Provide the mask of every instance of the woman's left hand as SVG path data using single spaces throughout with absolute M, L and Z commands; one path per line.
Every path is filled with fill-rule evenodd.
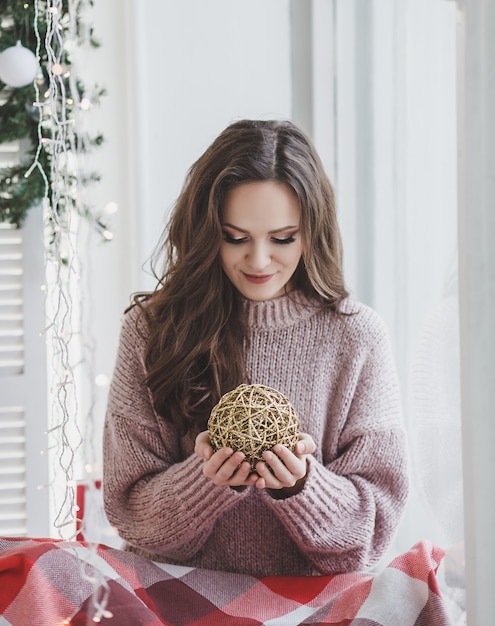
M 279 443 L 271 450 L 263 453 L 263 461 L 257 463 L 256 471 L 260 478 L 256 482 L 256 487 L 262 489 L 281 490 L 279 496 L 283 498 L 297 493 L 303 488 L 307 473 L 307 456 L 314 453 L 316 446 L 311 436 L 305 433 L 299 433 L 299 440 L 296 444 L 293 452 Z

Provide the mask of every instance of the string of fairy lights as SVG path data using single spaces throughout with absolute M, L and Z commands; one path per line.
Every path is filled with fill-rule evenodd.
M 92 108 L 91 97 L 80 92 L 72 61 L 69 69 L 64 64 L 68 51 L 81 47 L 81 35 L 74 30 L 80 15 L 92 6 L 91 0 L 34 0 L 34 30 L 36 37 L 36 50 L 31 52 L 19 45 L 7 54 L 15 61 L 22 61 L 10 75 L 8 70 L 16 64 L 8 63 L 5 54 L 0 65 L 0 79 L 14 86 L 26 79 L 18 76 L 24 71 L 35 86 L 34 106 L 39 110 L 38 144 L 32 163 L 24 175 L 28 179 L 36 169 L 43 178 L 45 189 L 43 203 L 46 272 L 45 299 L 47 323 L 42 333 L 46 338 L 51 381 L 49 416 L 46 451 L 50 453 L 52 468 L 50 485 L 38 488 L 49 488 L 54 510 L 54 526 L 62 539 L 73 541 L 85 520 L 78 520 L 76 481 L 76 466 L 80 457 L 88 486 L 93 489 L 97 465 L 94 441 L 94 386 L 108 384 L 102 377 L 94 377 L 92 359 L 95 344 L 85 317 L 82 293 L 87 288 L 89 271 L 82 259 L 87 258 L 92 239 L 81 225 L 81 213 L 78 209 L 83 192 L 80 175 L 85 147 L 84 114 Z M 92 622 L 113 617 L 107 609 L 109 586 L 95 567 L 87 571 L 81 561 L 82 578 L 94 586 L 92 597 Z M 40 79 L 39 64 L 43 52 L 49 84 Z M 50 168 L 47 172 L 40 158 L 44 150 L 49 153 Z M 112 240 L 112 232 L 101 224 L 102 239 Z M 79 384 L 84 386 L 85 409 L 81 408 Z M 39 23 L 41 17 L 46 25 L 46 35 L 41 37 Z M 70 624 L 77 610 L 62 623 Z M 116 209 L 112 203 L 107 212 L 111 213 Z

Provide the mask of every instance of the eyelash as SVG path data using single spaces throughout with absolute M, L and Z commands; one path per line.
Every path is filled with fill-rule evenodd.
M 225 242 L 231 244 L 238 245 L 246 242 L 248 238 L 241 238 L 237 239 L 230 236 L 224 233 L 223 237 Z M 290 236 L 283 239 L 272 238 L 273 243 L 279 244 L 281 245 L 293 243 L 295 240 L 294 236 Z
M 274 238 L 273 241 L 278 244 L 287 244 L 292 243 L 295 241 L 295 237 L 294 236 L 290 236 L 284 239 L 278 239 Z

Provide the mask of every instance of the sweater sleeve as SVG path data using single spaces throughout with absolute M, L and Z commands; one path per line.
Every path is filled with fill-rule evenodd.
M 385 327 L 379 318 L 371 316 L 373 324 L 346 346 L 351 362 L 350 370 L 341 374 L 347 383 L 340 385 L 344 399 L 339 405 L 342 415 L 328 414 L 327 421 L 343 420 L 338 437 L 337 450 L 330 458 L 323 448 L 321 462 L 314 457 L 310 457 L 309 472 L 304 488 L 300 493 L 284 500 L 274 500 L 265 493 L 265 500 L 282 522 L 302 553 L 324 574 L 365 570 L 377 563 L 393 538 L 405 506 L 409 488 L 407 450 L 402 420 L 398 381 Z
M 211 532 L 216 520 L 229 508 L 246 495 L 242 492 L 216 487 L 202 472 L 202 460 L 192 454 L 186 458 L 181 458 L 181 442 L 171 426 L 154 412 L 149 391 L 144 382 L 146 374 L 143 360 L 145 341 L 136 328 L 136 310 L 132 309 L 124 318 L 114 372 L 110 390 L 103 438 L 104 466 L 103 478 L 105 511 L 111 524 L 117 528 L 120 536 L 130 544 L 155 555 L 159 554 L 166 558 L 190 558 L 201 548 Z

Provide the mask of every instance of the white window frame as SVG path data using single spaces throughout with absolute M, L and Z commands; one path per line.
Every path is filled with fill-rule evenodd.
M 462 391 L 466 568 L 468 623 L 473 626 L 483 626 L 492 622 L 495 611 L 495 568 L 493 562 L 495 551 L 495 504 L 493 496 L 493 478 L 495 474 L 495 333 L 494 329 L 495 311 L 495 153 L 493 107 L 495 92 L 495 41 L 495 6 L 489 1 L 475 1 L 459 0 L 457 5 L 458 19 L 458 125 L 459 147 L 459 272 L 460 294 L 461 372 Z

